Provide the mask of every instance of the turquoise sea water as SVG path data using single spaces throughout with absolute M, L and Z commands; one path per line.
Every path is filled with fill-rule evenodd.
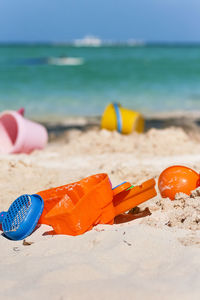
M 60 117 L 74 115 L 100 115 L 108 102 L 118 102 L 125 106 L 145 113 L 154 112 L 200 110 L 200 46 L 149 46 L 137 47 L 115 46 L 94 48 L 53 45 L 0 45 L 0 110 L 9 109 L 16 109 L 24 105 L 29 116 L 41 116 L 48 115 Z M 70 57 L 82 58 L 85 63 L 78 65 L 60 65 L 48 64 L 48 58 L 57 58 L 63 55 Z

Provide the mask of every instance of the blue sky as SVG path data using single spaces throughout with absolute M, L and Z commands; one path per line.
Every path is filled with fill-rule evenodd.
M 103 39 L 126 40 L 131 38 L 142 39 L 147 41 L 194 42 L 200 42 L 200 0 L 0 0 L 0 42 L 28 42 L 43 41 L 62 42 L 71 40 L 82 37 L 87 34 L 96 35 Z

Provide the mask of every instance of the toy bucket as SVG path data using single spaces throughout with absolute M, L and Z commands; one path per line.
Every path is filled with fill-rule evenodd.
M 48 138 L 47 131 L 45 127 L 35 122 L 28 120 L 21 115 L 17 112 L 13 111 L 5 111 L 0 116 L 0 153 L 29 153 L 36 149 L 40 149 L 44 148 L 47 142 Z
M 101 128 L 107 129 L 112 131 L 116 130 L 121 133 L 128 134 L 129 134 L 134 131 L 141 133 L 144 131 L 144 119 L 142 115 L 138 112 L 124 108 L 117 104 L 109 104 L 106 108 L 103 114 L 101 122 Z

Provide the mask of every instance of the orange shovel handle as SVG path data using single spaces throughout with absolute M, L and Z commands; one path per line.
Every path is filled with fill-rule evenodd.
M 114 196 L 126 190 L 132 186 L 131 183 L 127 182 L 125 182 L 121 184 L 114 188 L 113 189 L 113 194 Z
M 129 210 L 146 201 L 156 196 L 157 194 L 156 189 L 155 191 L 155 186 L 156 182 L 153 178 L 147 181 L 146 181 L 140 185 L 136 186 L 132 188 L 119 193 L 115 195 L 114 196 L 113 200 L 113 204 L 115 211 L 115 216 L 116 216 Z

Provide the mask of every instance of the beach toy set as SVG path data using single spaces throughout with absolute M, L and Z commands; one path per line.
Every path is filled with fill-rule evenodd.
M 143 202 L 148 200 L 156 195 L 154 178 L 141 184 L 143 185 L 133 187 L 130 183 L 124 183 L 117 189 L 112 189 L 111 183 L 107 174 L 102 173 L 102 174 L 93 175 L 80 181 L 44 191 L 38 193 L 44 201 L 44 210 L 38 223 L 46 224 L 52 226 L 54 233 L 58 234 L 79 235 L 91 229 L 98 224 L 114 224 L 114 220 L 115 216 L 127 211 Z
M 6 111 L 0 114 L 0 153 L 4 154 L 19 153 L 29 153 L 36 149 L 42 149 L 47 145 L 48 136 L 46 128 L 42 125 L 24 118 L 24 110 L 23 108 L 18 111 Z
M 99 224 L 114 224 L 116 217 L 127 220 L 135 219 L 124 213 L 157 195 L 155 188 L 156 183 L 154 179 L 147 180 L 140 185 L 133 186 L 130 182 L 124 182 L 113 188 L 110 179 L 106 173 L 102 173 L 87 177 L 79 181 L 39 192 L 33 195 L 22 195 L 13 202 L 7 212 L 0 212 L 0 223 L 5 236 L 10 239 L 17 240 L 23 239 L 32 233 L 37 224 L 46 224 L 52 227 L 51 234 L 63 234 L 75 236 L 82 234 L 90 230 L 95 226 Z M 190 168 L 183 166 L 171 166 L 163 171 L 160 175 L 158 181 L 158 186 L 160 193 L 163 198 L 168 197 L 174 201 L 176 193 L 182 192 L 189 195 L 191 191 L 200 186 L 200 175 Z
M 37 224 L 46 224 L 52 226 L 53 230 L 50 234 L 65 234 L 74 236 L 82 234 L 99 224 L 114 224 L 115 217 L 156 196 L 155 184 L 155 180 L 151 179 L 137 186 L 130 185 L 132 183 L 125 182 L 113 189 L 108 174 L 103 173 L 90 176 L 79 181 L 62 186 L 49 189 L 33 195 L 23 195 L 13 202 L 7 213 L 3 212 L 1 214 L 2 229 L 5 235 L 9 238 L 15 240 L 23 239 L 27 236 L 32 233 Z
M 124 108 L 119 104 L 114 103 L 110 103 L 106 108 L 102 116 L 101 125 L 101 129 L 106 129 L 112 131 L 116 130 L 117 131 L 124 134 L 129 134 L 135 131 L 135 132 L 142 133 L 144 130 L 144 119 L 142 115 L 138 112 Z

